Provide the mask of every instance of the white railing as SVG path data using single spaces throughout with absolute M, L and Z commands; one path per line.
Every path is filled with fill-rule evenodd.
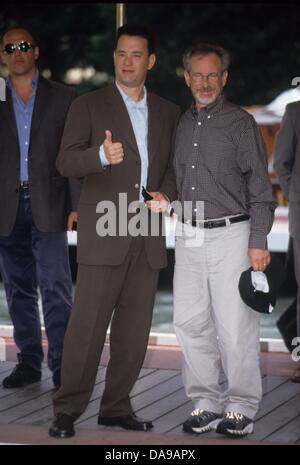
M 275 212 L 275 220 L 271 231 L 268 237 L 268 242 L 269 250 L 273 252 L 286 252 L 288 247 L 289 234 L 288 229 L 288 207 L 278 207 Z M 166 217 L 166 245 L 168 249 L 173 249 L 175 246 L 175 235 L 176 219 Z M 73 231 L 68 233 L 68 239 L 69 245 L 77 245 L 77 231 Z

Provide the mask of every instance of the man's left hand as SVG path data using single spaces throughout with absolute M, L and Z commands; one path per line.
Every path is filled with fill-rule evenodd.
M 148 208 L 157 213 L 163 212 L 166 211 L 169 202 L 168 201 L 164 195 L 160 192 L 148 192 L 153 198 L 152 200 L 146 201 L 146 204 Z
M 257 249 L 253 248 L 249 248 L 248 251 L 248 255 L 253 271 L 264 271 L 267 267 L 271 261 L 271 257 L 269 251 L 267 250 Z
M 68 217 L 67 226 L 67 230 L 72 232 L 74 223 L 77 223 L 77 220 L 78 216 L 77 211 L 71 211 Z

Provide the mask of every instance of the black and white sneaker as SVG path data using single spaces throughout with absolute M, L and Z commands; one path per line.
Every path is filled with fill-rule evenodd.
M 210 411 L 206 411 L 202 409 L 195 409 L 191 414 L 189 418 L 183 423 L 183 431 L 190 433 L 195 433 L 199 434 L 213 430 L 215 430 L 218 424 L 222 420 L 222 415 Z
M 242 414 L 234 412 L 226 412 L 222 420 L 218 425 L 216 429 L 216 433 L 218 433 L 236 437 L 240 437 L 245 436 L 250 433 L 253 433 L 254 428 L 253 421 L 249 418 Z

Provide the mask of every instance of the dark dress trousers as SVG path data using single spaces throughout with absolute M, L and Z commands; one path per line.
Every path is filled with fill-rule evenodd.
M 141 163 L 138 149 L 130 119 L 122 98 L 115 84 L 87 94 L 73 101 L 67 119 L 57 166 L 63 177 L 84 177 L 78 212 L 78 271 L 74 304 L 66 335 L 63 356 L 61 389 L 54 395 L 54 414 L 65 413 L 77 419 L 86 407 L 93 388 L 108 326 L 110 322 L 110 360 L 107 368 L 105 388 L 100 407 L 102 416 L 116 416 L 130 414 L 133 408 L 129 396 L 141 368 L 147 347 L 159 269 L 167 265 L 165 237 L 121 236 L 121 235 L 100 237 L 96 231 L 96 223 L 101 215 L 95 211 L 99 201 L 112 201 L 116 206 L 117 219 L 119 214 L 118 193 L 128 193 L 127 205 L 139 199 Z M 176 195 L 175 181 L 172 164 L 174 137 L 179 113 L 177 106 L 153 94 L 148 92 L 148 156 L 149 160 L 147 190 L 164 192 L 172 202 Z M 113 142 L 123 143 L 124 159 L 122 163 L 102 168 L 99 157 L 99 148 L 104 140 L 106 129 L 111 130 Z
M 289 202 L 289 229 L 290 235 L 293 239 L 294 263 L 295 274 L 298 286 L 297 305 L 297 336 L 300 337 L 300 125 L 299 121 L 300 115 L 300 100 L 287 105 L 280 129 L 275 140 L 274 153 L 274 167 L 279 179 L 280 185 L 285 195 Z
M 38 309 L 38 284 L 41 294 L 45 326 L 48 339 L 48 366 L 54 372 L 60 368 L 64 336 L 72 303 L 72 284 L 70 272 L 66 229 L 68 214 L 75 209 L 79 194 L 78 181 L 74 181 L 71 188 L 70 182 L 59 174 L 55 165 L 68 109 L 75 96 L 74 90 L 64 85 L 47 80 L 40 76 L 38 83 L 32 119 L 28 157 L 29 189 L 20 188 L 20 155 L 18 135 L 11 93 L 7 88 L 6 101 L 0 101 L 0 271 L 4 283 L 9 311 L 14 327 L 14 338 L 19 349 L 18 360 L 40 371 L 43 358 L 40 323 Z

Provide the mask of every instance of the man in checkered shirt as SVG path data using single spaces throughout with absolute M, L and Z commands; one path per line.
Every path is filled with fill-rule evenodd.
M 245 305 L 239 295 L 238 284 L 241 273 L 252 266 L 254 271 L 264 271 L 271 259 L 267 247 L 267 235 L 272 228 L 275 206 L 267 170 L 267 157 L 259 130 L 252 116 L 237 106 L 227 101 L 222 93 L 228 77 L 229 53 L 221 47 L 209 44 L 197 44 L 186 50 L 183 57 L 185 81 L 194 98 L 193 105 L 182 115 L 177 132 L 174 165 L 176 174 L 178 197 L 182 205 L 189 204 L 190 209 L 184 207 L 178 223 L 175 252 L 174 297 L 174 323 L 175 331 L 183 352 L 183 379 L 187 395 L 193 402 L 195 408 L 183 425 L 183 430 L 190 433 L 201 433 L 214 429 L 218 433 L 234 436 L 243 436 L 253 431 L 253 419 L 258 409 L 262 394 L 261 379 L 259 364 L 259 314 Z M 228 381 L 228 386 L 225 391 L 218 385 L 221 363 Z

